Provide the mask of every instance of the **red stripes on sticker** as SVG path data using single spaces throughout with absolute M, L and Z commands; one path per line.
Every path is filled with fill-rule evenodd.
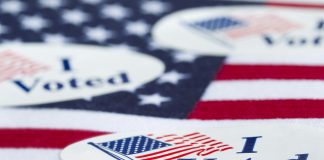
M 46 129 L 0 129 L 0 148 L 45 148 L 60 149 L 65 147 L 68 145 L 81 140 L 95 136 L 106 134 L 108 133 L 103 132 L 90 131 L 76 130 L 66 130 Z
M 309 66 L 275 65 L 235 65 L 227 64 L 223 66 L 223 67 L 215 78 L 217 80 L 238 80 L 261 79 L 282 79 L 286 80 L 293 79 L 319 79 L 324 80 L 324 66 Z
M 269 1 L 271 2 L 266 2 L 265 5 L 270 6 L 275 6 L 288 7 L 303 8 L 316 8 L 320 9 L 324 8 L 324 4 L 315 4 L 307 3 L 307 1 L 306 1 L 303 3 L 297 3 L 281 2 L 273 2 Z
M 196 107 L 193 111 L 189 116 L 190 119 L 200 119 L 204 120 L 223 119 L 263 119 L 286 118 L 324 118 L 324 100 L 304 100 L 300 99 L 298 100 L 253 100 L 223 101 L 211 101 L 199 102 Z

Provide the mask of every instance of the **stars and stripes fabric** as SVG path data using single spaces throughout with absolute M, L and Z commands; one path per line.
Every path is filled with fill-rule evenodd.
M 190 118 L 213 119 L 260 119 L 283 118 L 322 118 L 324 114 L 322 108 L 323 104 L 322 97 L 323 64 L 321 60 L 324 55 L 316 54 L 298 57 L 292 54 L 281 54 L 276 56 L 272 55 L 257 56 L 253 55 L 237 55 L 228 57 L 224 65 L 218 74 L 214 78 L 213 82 L 209 85 L 200 102 L 198 102 L 197 107 L 191 114 Z
M 262 3 L 250 3 L 208 0 L 137 0 L 68 0 L 5 0 L 0 2 L 0 43 L 5 44 L 35 42 L 63 44 L 68 43 L 88 44 L 104 46 L 116 46 L 126 49 L 137 50 L 160 59 L 166 66 L 165 72 L 155 80 L 131 91 L 114 93 L 93 98 L 91 101 L 79 100 L 41 105 L 1 108 L 0 113 L 0 154 L 1 160 L 58 160 L 60 151 L 67 145 L 89 137 L 118 132 L 137 131 L 161 131 L 247 124 L 292 123 L 314 125 L 324 128 L 324 112 L 322 108 L 323 102 L 322 75 L 323 55 L 311 55 L 304 57 L 288 55 L 272 56 L 268 55 L 263 57 L 258 56 L 238 55 L 226 57 L 199 56 L 170 49 L 163 48 L 153 41 L 150 32 L 154 23 L 164 16 L 173 12 L 188 8 L 210 6 L 260 4 Z M 22 74 L 34 74 L 46 69 L 46 64 L 36 63 L 21 57 L 17 57 L 12 54 L 0 54 L 0 81 Z M 199 150 L 200 154 L 204 154 L 208 151 L 225 151 L 228 146 L 220 143 L 210 146 L 215 142 L 209 139 L 201 139 L 201 143 L 208 143 L 211 149 Z M 19 66 L 19 72 L 14 70 L 7 74 L 7 65 L 8 59 L 15 61 Z M 179 145 L 177 140 L 171 143 L 172 137 L 165 137 L 164 142 L 169 141 L 172 146 Z M 176 136 L 172 139 L 181 140 L 188 140 L 183 136 Z M 148 138 L 158 138 L 156 135 Z M 272 119 L 267 121 L 261 119 Z

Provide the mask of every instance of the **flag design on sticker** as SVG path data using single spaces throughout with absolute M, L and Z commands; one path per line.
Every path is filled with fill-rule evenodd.
M 35 61 L 21 55 L 14 53 L 10 51 L 7 51 L 0 53 L 0 82 L 14 78 L 18 76 L 29 76 L 48 70 L 48 66 Z
M 134 156 L 137 160 L 161 160 L 159 159 L 167 160 L 171 160 L 181 158 L 193 154 L 204 157 L 205 156 L 219 152 L 223 152 L 234 148 L 230 146 L 205 135 L 195 132 L 197 133 L 192 133 L 181 136 L 174 134 L 169 134 L 155 137 L 152 133 L 146 136 L 137 136 L 100 143 L 96 143 L 90 142 L 87 144 L 91 145 L 109 155 L 117 160 L 134 160 L 130 155 Z
M 252 16 L 241 17 L 237 16 L 229 16 L 212 18 L 204 19 L 198 21 L 187 23 L 187 25 L 201 32 L 209 34 L 211 33 L 216 34 L 213 36 L 217 36 L 223 33 L 227 37 L 233 39 L 237 39 L 247 37 L 247 36 L 258 35 L 266 33 L 283 33 L 288 31 L 294 29 L 300 28 L 300 25 L 285 18 L 275 15 L 254 15 Z

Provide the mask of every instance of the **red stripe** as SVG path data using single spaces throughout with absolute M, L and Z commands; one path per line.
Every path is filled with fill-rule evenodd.
M 320 79 L 324 80 L 324 67 L 314 66 L 308 66 L 274 65 L 231 65 L 227 64 L 223 66 L 223 67 L 215 78 L 217 80 L 237 80 L 242 79 L 240 80 L 253 79 Z
M 199 142 L 210 139 L 209 137 L 205 138 L 195 141 L 198 142 Z
M 201 144 L 208 144 L 214 142 L 216 142 L 216 140 L 212 140 L 208 141 Z
M 81 140 L 95 136 L 102 135 L 108 133 L 91 131 L 73 130 L 66 130 L 44 129 L 0 129 L 0 148 L 47 148 L 60 149 L 65 147 L 68 145 Z
M 168 134 L 170 135 L 166 135 L 158 137 L 156 138 L 159 139 L 160 139 L 172 136 L 177 136 L 174 134 Z
M 193 136 L 201 133 L 197 132 L 196 132 L 194 133 L 189 134 L 182 136 L 184 137 L 188 137 Z
M 214 146 L 224 143 L 222 142 L 216 142 L 218 143 L 214 143 L 209 146 Z
M 200 119 L 204 120 L 221 119 L 263 119 L 286 118 L 324 118 L 324 100 L 262 100 L 258 101 L 213 101 L 199 102 L 196 107 L 193 111 L 189 116 L 190 119 Z
M 227 150 L 234 149 L 233 147 L 229 147 L 221 149 L 222 152 Z
M 222 145 L 217 147 L 217 148 L 228 147 L 230 145 L 225 144 L 227 145 Z
M 184 144 L 185 142 L 189 142 L 189 140 L 183 140 L 183 141 L 175 143 L 173 144 L 179 145 L 180 144 Z
M 324 5 L 322 4 L 313 4 L 307 3 L 309 4 L 305 3 L 297 3 L 281 2 L 273 2 L 269 1 L 271 2 L 266 2 L 265 5 L 272 6 L 280 6 L 287 7 L 302 8 L 317 8 L 319 9 L 324 8 Z M 305 2 L 307 2 L 306 0 Z

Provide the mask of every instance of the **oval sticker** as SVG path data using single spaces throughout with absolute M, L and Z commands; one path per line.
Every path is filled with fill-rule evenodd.
M 37 44 L 25 44 L 21 45 L 16 45 L 0 46 L 0 107 L 11 106 L 17 106 L 41 104 L 79 99 L 84 99 L 88 100 L 95 96 L 107 94 L 114 92 L 130 89 L 140 86 L 154 79 L 163 73 L 165 68 L 163 62 L 153 57 L 133 51 L 117 48 L 111 48 L 81 45 L 59 45 Z
M 188 51 L 195 53 L 201 53 L 211 55 L 222 55 L 239 53 L 240 54 L 248 54 L 253 53 L 258 54 L 285 53 L 309 53 L 322 53 L 324 49 L 324 14 L 323 10 L 273 7 L 251 6 L 232 6 L 228 7 L 208 7 L 184 10 L 174 13 L 163 18 L 156 24 L 153 30 L 153 34 L 154 40 L 164 46 Z
M 324 146 L 323 131 L 315 128 L 305 127 L 301 127 L 283 126 L 278 125 L 276 126 L 246 126 L 227 128 L 218 128 L 187 131 L 175 131 L 171 132 L 120 134 L 106 135 L 84 140 L 71 145 L 62 151 L 61 156 L 62 160 L 131 160 L 321 160 L 324 156 L 322 149 Z

